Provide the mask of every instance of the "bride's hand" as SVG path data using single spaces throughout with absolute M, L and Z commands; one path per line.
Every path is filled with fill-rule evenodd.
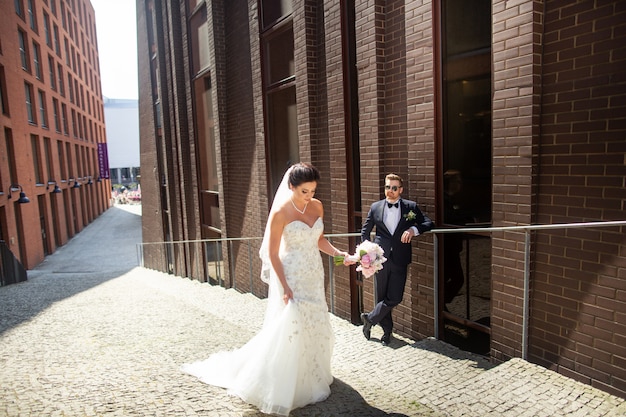
M 289 286 L 285 286 L 284 289 L 283 300 L 286 305 L 288 303 L 290 299 L 293 299 L 293 293 L 290 287 Z
M 344 257 L 343 264 L 347 266 L 348 266 L 352 265 L 356 263 L 354 259 L 351 259 L 351 255 L 347 252 L 338 252 L 338 255 L 340 255 Z

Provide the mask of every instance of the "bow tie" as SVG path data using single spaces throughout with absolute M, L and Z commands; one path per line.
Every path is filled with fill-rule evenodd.
M 391 203 L 387 202 L 388 206 L 388 208 L 396 207 L 397 208 L 399 207 L 399 203 L 398 202 L 394 203 Z

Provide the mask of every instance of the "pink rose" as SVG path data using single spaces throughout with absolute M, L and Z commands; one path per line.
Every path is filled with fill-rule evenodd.
M 375 274 L 376 270 L 374 267 L 364 267 L 362 264 L 360 267 L 361 271 L 366 278 L 368 278 Z
M 366 254 L 361 257 L 361 261 L 360 262 L 363 268 L 369 268 L 371 264 L 371 257 L 367 254 Z

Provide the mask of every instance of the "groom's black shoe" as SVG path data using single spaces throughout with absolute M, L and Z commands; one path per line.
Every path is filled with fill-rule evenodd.
M 363 323 L 363 333 L 366 339 L 370 340 L 372 324 L 368 318 L 368 317 L 367 313 L 361 313 L 360 317 Z
M 391 334 L 389 333 L 385 333 L 381 338 L 381 344 L 384 346 L 389 346 L 389 345 L 391 341 Z

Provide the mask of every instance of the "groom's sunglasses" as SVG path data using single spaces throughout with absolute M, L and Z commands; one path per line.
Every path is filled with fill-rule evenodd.
M 385 189 L 387 190 L 391 190 L 390 189 L 394 192 L 398 191 L 399 187 L 394 185 L 395 186 L 385 185 Z

